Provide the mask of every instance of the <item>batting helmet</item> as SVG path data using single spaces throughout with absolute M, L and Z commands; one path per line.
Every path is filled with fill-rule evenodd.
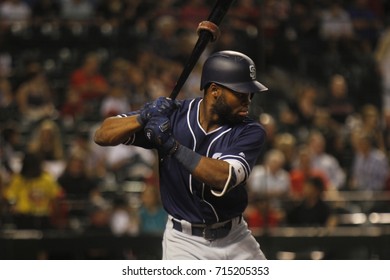
M 221 51 L 213 54 L 206 60 L 203 66 L 202 72 L 200 89 L 202 90 L 212 83 L 218 84 L 240 93 L 254 93 L 268 90 L 269 89 L 257 81 L 256 80 L 256 68 L 254 62 L 247 56 L 239 52 L 233 51 Z

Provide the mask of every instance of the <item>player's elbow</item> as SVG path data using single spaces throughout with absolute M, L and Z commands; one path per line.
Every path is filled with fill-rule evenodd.
M 94 137 L 93 139 L 95 143 L 101 146 L 109 146 L 110 144 L 110 142 L 108 138 L 104 132 L 101 128 L 100 128 L 95 131 Z

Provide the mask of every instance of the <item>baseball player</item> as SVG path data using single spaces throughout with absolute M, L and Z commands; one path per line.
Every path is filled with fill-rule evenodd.
M 204 91 L 203 97 L 176 101 L 163 97 L 145 105 L 141 110 L 105 119 L 95 134 L 95 142 L 102 146 L 123 144 L 139 146 L 148 149 L 157 148 L 160 160 L 159 168 L 161 197 L 165 210 L 169 213 L 163 240 L 163 259 L 266 259 L 259 245 L 248 229 L 247 224 L 242 215 L 248 200 L 245 183 L 259 154 L 265 139 L 265 131 L 261 125 L 248 117 L 249 106 L 253 95 L 268 89 L 256 80 L 256 70 L 254 62 L 246 55 L 233 51 L 221 51 L 213 54 L 206 60 L 203 66 L 200 89 Z

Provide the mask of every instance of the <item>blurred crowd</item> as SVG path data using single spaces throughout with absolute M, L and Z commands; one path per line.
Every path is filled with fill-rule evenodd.
M 129 146 L 99 147 L 91 141 L 96 124 L 107 117 L 140 108 L 145 102 L 170 94 L 197 39 L 196 28 L 200 21 L 207 19 L 214 1 L 193 0 L 1 0 L 0 5 L 0 120 L 1 124 L 0 229 L 45 228 L 104 231 L 119 235 L 162 234 L 166 217 L 159 200 L 156 156 L 154 152 Z M 234 2 L 222 24 L 220 38 L 208 46 L 180 93 L 179 98 L 202 96 L 199 87 L 202 61 L 211 52 L 224 49 L 240 51 L 250 56 L 257 65 L 258 79 L 270 89 L 266 94 L 254 96 L 250 113 L 268 130 L 265 146 L 248 182 L 249 206 L 245 214 L 252 230 L 285 225 L 298 226 L 327 226 L 338 225 L 334 213 L 390 212 L 390 199 L 365 207 L 340 199 L 340 193 L 390 191 L 389 161 L 390 139 L 390 4 L 383 0 L 239 0 Z

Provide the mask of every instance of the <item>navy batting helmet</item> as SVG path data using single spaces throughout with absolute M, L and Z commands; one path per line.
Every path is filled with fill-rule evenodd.
M 237 92 L 244 93 L 254 93 L 268 90 L 269 89 L 256 80 L 256 68 L 254 62 L 247 56 L 239 52 L 233 51 L 221 51 L 213 54 L 205 61 L 202 72 L 200 89 L 202 90 L 212 83 L 218 84 Z

